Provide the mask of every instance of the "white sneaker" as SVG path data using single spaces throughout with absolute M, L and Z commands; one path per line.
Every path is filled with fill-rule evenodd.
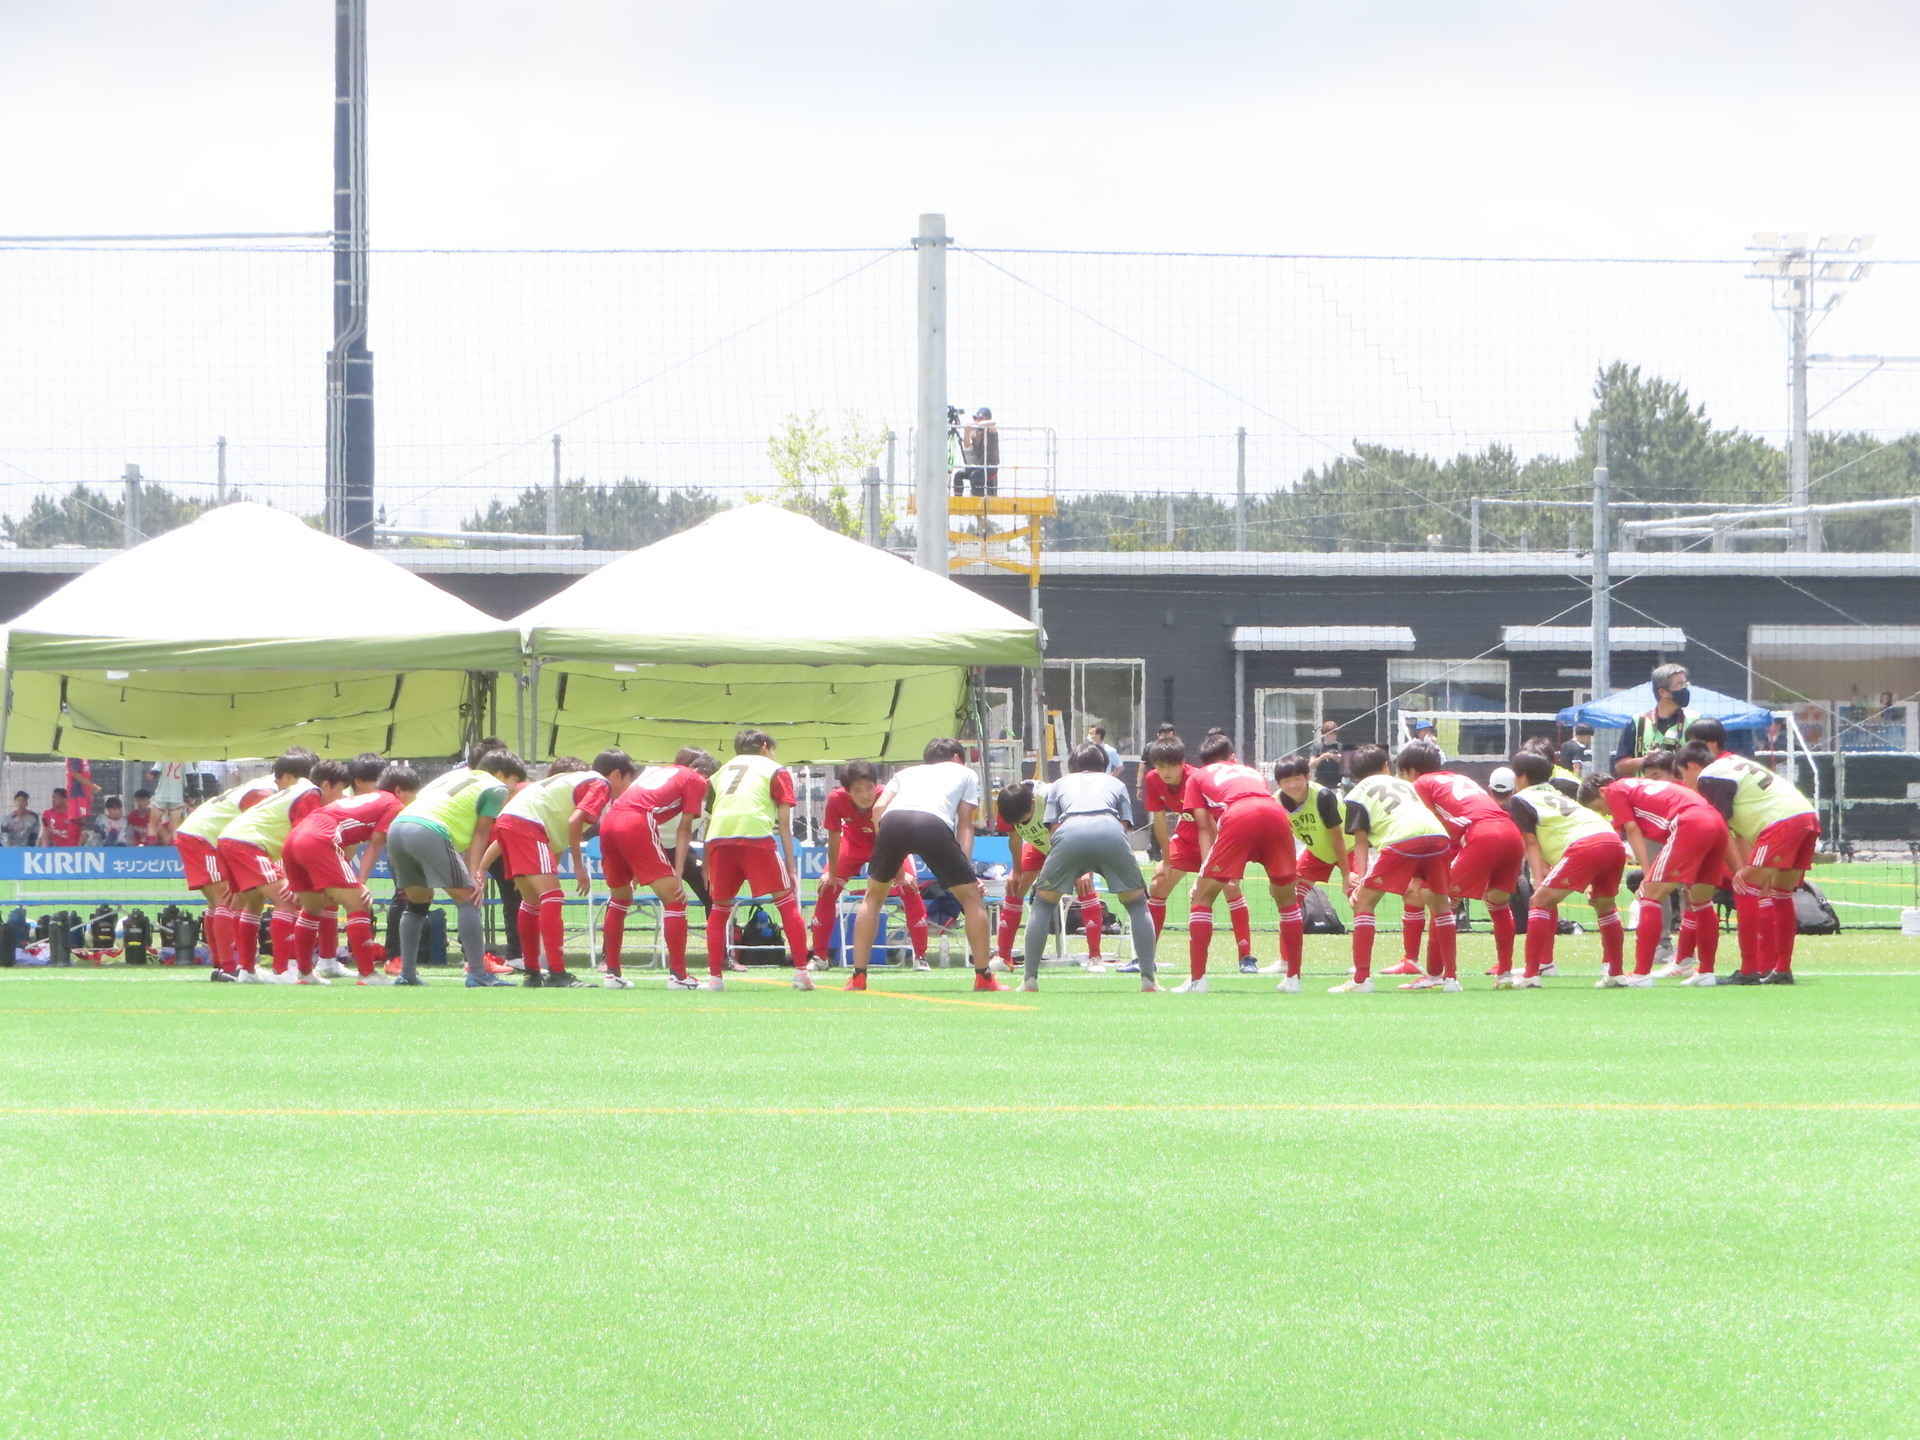
M 1655 980 L 1681 978 L 1694 973 L 1696 968 L 1695 962 L 1690 959 L 1686 962 L 1670 961 L 1652 971 L 1651 978 Z
M 1037 993 L 1039 989 L 1038 980 L 1024 980 L 1019 988 L 1022 992 L 1033 993 Z
M 314 985 L 325 986 L 331 984 L 331 980 L 319 974 L 317 970 L 304 975 L 297 974 L 293 983 L 301 985 Z
M 1529 988 L 1543 988 L 1540 977 L 1531 977 L 1521 974 L 1513 977 L 1510 987 L 1516 989 Z M 1545 975 L 1544 969 L 1541 973 Z
M 1281 975 L 1285 973 L 1285 960 L 1277 960 L 1269 964 L 1259 967 L 1256 973 L 1263 975 Z
M 352 972 L 336 957 L 317 959 L 314 973 L 326 979 L 344 978 Z
M 392 986 L 395 982 L 394 977 L 388 976 L 377 969 L 373 974 L 363 977 L 359 977 L 356 982 L 358 986 Z
M 264 982 L 283 985 L 290 985 L 299 983 L 299 972 L 291 964 L 287 969 L 268 973 L 262 977 Z
M 1681 985 L 1691 987 L 1709 987 L 1715 985 L 1718 980 L 1718 976 L 1712 973 L 1702 973 L 1697 971 L 1680 981 Z
M 633 982 L 622 975 L 608 973 L 603 976 L 602 987 L 608 989 L 628 989 L 633 988 Z
M 1498 990 L 1514 988 L 1514 983 L 1517 977 L 1516 973 L 1512 971 L 1506 972 L 1494 972 L 1493 977 L 1494 982 L 1493 989 Z
M 930 972 L 933 967 L 927 959 L 923 956 L 918 956 L 913 959 L 912 963 L 914 971 L 925 972 Z
M 1302 986 L 1300 977 L 1296 975 L 1283 977 L 1275 988 L 1278 993 L 1301 994 Z
M 1612 988 L 1626 988 L 1626 977 L 1622 975 L 1618 976 L 1608 974 L 1595 982 L 1595 988 L 1603 989 Z
M 1539 973 L 1539 977 L 1543 978 L 1550 977 L 1556 977 L 1559 973 L 1557 969 L 1557 964 L 1553 962 L 1549 962 L 1540 969 Z
M 724 980 L 721 976 L 711 976 L 698 982 L 694 988 L 705 991 L 723 991 L 725 987 Z
M 1198 978 L 1191 978 L 1174 988 L 1170 993 L 1183 994 L 1208 993 L 1207 977 L 1203 976 Z
M 1350 979 L 1334 986 L 1329 987 L 1328 993 L 1338 994 L 1349 993 L 1362 993 L 1369 994 L 1374 993 L 1374 986 L 1371 978 L 1364 980 Z
M 236 978 L 239 983 L 259 984 L 270 983 L 268 978 L 262 976 L 256 968 L 243 967 L 238 970 Z
M 1167 989 L 1154 981 L 1143 981 L 1141 988 L 1142 993 L 1169 993 Z
M 987 967 L 990 972 L 1000 974 L 1011 973 L 1013 968 L 1007 961 L 996 955 L 990 959 Z
M 666 988 L 670 990 L 696 990 L 701 988 L 700 983 L 690 976 L 682 977 L 669 974 L 667 981 Z
M 1634 974 L 1623 977 L 1623 983 L 1626 988 L 1655 988 L 1654 981 L 1651 975 Z
M 817 988 L 809 971 L 805 969 L 796 969 L 791 984 L 795 990 L 811 991 Z
M 1441 988 L 1444 993 L 1462 993 L 1464 988 L 1457 978 L 1450 978 L 1443 981 Z
M 1439 977 L 1431 976 L 1422 976 L 1415 980 L 1401 984 L 1398 988 L 1404 991 L 1418 991 L 1441 988 L 1442 982 Z
M 1105 973 L 1111 968 L 1109 962 L 1099 959 L 1089 959 L 1084 967 L 1087 974 L 1098 974 Z

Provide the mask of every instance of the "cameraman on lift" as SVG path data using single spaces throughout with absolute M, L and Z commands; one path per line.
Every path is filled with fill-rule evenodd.
M 976 497 L 997 495 L 1000 460 L 1000 441 L 996 425 L 989 407 L 981 406 L 975 411 L 971 421 L 960 430 L 959 441 L 963 468 L 954 473 L 953 492 L 956 496 L 969 493 Z M 958 407 L 949 407 L 950 424 L 958 420 Z

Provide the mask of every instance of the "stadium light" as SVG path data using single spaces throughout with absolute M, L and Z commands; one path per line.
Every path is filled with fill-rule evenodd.
M 1803 507 L 1810 505 L 1808 377 L 1810 336 L 1822 319 L 1843 301 L 1845 292 L 1838 288 L 1865 279 L 1871 268 L 1857 259 L 1873 246 L 1872 234 L 1829 233 L 1811 244 L 1809 232 L 1755 232 L 1747 249 L 1757 254 L 1747 278 L 1767 280 L 1773 287 L 1773 308 L 1788 316 L 1791 407 L 1789 506 L 1801 509 L 1792 520 L 1794 551 L 1822 550 L 1820 522 Z

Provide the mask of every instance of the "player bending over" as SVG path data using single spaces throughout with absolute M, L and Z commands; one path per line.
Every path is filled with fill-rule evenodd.
M 1259 863 L 1265 872 L 1280 916 L 1280 953 L 1288 971 L 1277 987 L 1291 993 L 1299 991 L 1299 968 L 1303 951 L 1304 921 L 1295 893 L 1295 840 L 1287 812 L 1273 796 L 1259 771 L 1238 763 L 1231 739 L 1215 731 L 1204 738 L 1199 751 L 1200 766 L 1189 778 L 1181 806 L 1196 819 L 1203 865 L 1191 889 L 1189 924 L 1190 976 L 1173 993 L 1207 993 L 1206 969 L 1212 934 L 1213 899 L 1230 883 L 1242 881 L 1249 863 Z
M 349 784 L 347 768 L 341 761 L 318 761 L 310 750 L 299 748 L 288 750 L 273 766 L 276 792 L 249 808 L 223 830 L 218 843 L 218 860 L 231 892 L 230 906 L 236 910 L 236 946 L 240 980 L 261 981 L 255 964 L 259 936 L 258 919 L 266 905 L 272 904 L 270 931 L 273 954 L 273 979 L 296 984 L 302 977 L 288 967 L 295 953 L 299 911 L 278 866 L 292 828 L 316 809 L 343 796 Z
M 566 969 L 564 953 L 564 895 L 554 854 L 563 847 L 570 855 L 578 895 L 591 894 L 591 878 L 583 853 L 585 830 L 635 778 L 637 768 L 623 750 L 609 749 L 596 756 L 591 769 L 576 757 L 558 757 L 549 763 L 547 777 L 520 787 L 504 806 L 476 873 L 490 869 L 496 850 L 521 897 L 517 923 L 525 966 L 524 987 L 579 988 L 583 983 Z M 470 972 L 466 980 L 469 987 L 499 983 L 481 966 L 478 977 Z M 606 988 L 632 988 L 616 970 L 610 969 L 604 982 Z M 544 948 L 548 971 L 543 979 L 539 961 Z
M 1305 899 L 1314 886 L 1340 873 L 1343 895 L 1351 878 L 1351 860 L 1345 837 L 1346 806 L 1335 790 L 1309 779 L 1311 762 L 1302 755 L 1276 761 L 1273 772 L 1281 805 L 1289 812 L 1291 828 L 1298 843 L 1296 858 L 1296 886 L 1304 912 Z M 1285 968 L 1284 960 L 1260 969 L 1262 974 L 1281 973 Z
M 1742 964 L 1739 972 L 1719 977 L 1719 984 L 1793 984 L 1792 959 L 1798 926 L 1792 896 L 1812 865 L 1820 834 L 1818 817 L 1811 802 L 1790 781 L 1746 757 L 1728 752 L 1711 753 L 1725 738 L 1718 721 L 1702 720 L 1689 727 L 1689 735 L 1706 734 L 1689 740 L 1676 757 L 1677 775 L 1711 804 L 1730 826 L 1729 863 L 1734 872 L 1736 917 Z
M 1143 757 L 1142 795 L 1162 857 L 1149 884 L 1148 904 L 1157 937 L 1163 929 L 1167 903 L 1183 875 L 1198 875 L 1202 864 L 1197 820 L 1184 808 L 1187 785 L 1197 770 L 1186 762 L 1184 743 L 1174 734 L 1152 742 Z M 1241 970 L 1251 974 L 1258 968 L 1253 958 L 1250 913 L 1238 881 L 1223 887 Z M 1279 964 L 1264 973 L 1279 973 Z
M 1024 913 L 1024 898 L 1044 867 L 1052 845 L 1052 833 L 1046 821 L 1049 782 L 1039 779 L 1012 782 L 996 798 L 996 812 L 1012 838 L 1017 863 L 1013 876 L 1009 880 L 998 929 L 996 953 L 989 966 L 994 969 L 1011 969 L 1012 950 Z M 1089 971 L 1106 968 L 1100 961 L 1103 909 L 1090 877 L 1082 873 L 1076 883 L 1089 955 Z
M 812 931 L 812 953 L 822 958 L 828 954 L 830 934 L 847 882 L 858 876 L 870 860 L 878 824 L 873 815 L 879 792 L 878 773 L 873 763 L 855 760 L 841 769 L 840 784 L 826 797 L 822 821 L 828 850 L 827 865 L 819 884 Z M 929 934 L 927 914 L 917 881 L 910 870 L 903 869 L 887 893 L 901 900 L 916 970 L 930 969 L 926 958 Z
M 399 921 L 400 985 L 424 985 L 416 970 L 434 890 L 443 890 L 454 901 L 457 932 L 467 977 L 487 974 L 480 903 L 487 873 L 480 861 L 490 845 L 493 827 L 514 792 L 528 780 L 524 763 L 510 751 L 483 747 L 469 766 L 457 766 L 426 784 L 389 825 L 387 848 L 391 873 L 406 902 Z
M 1126 833 L 1126 821 L 1132 807 L 1124 784 L 1108 772 L 1109 758 L 1103 746 L 1091 741 L 1076 747 L 1069 757 L 1067 775 L 1047 788 L 1045 820 L 1053 839 L 1037 881 L 1035 910 L 1026 937 L 1023 991 L 1037 991 L 1041 956 L 1055 923 L 1062 893 L 1090 871 L 1098 871 L 1128 913 L 1143 992 L 1161 991 L 1155 979 L 1155 931 L 1146 903 L 1146 886 Z
M 1448 896 L 1453 902 L 1480 899 L 1488 911 L 1495 945 L 1495 976 L 1511 973 L 1516 929 L 1510 903 L 1525 855 L 1524 838 L 1503 805 L 1469 777 L 1442 769 L 1438 749 L 1418 743 L 1405 746 L 1395 758 L 1396 769 L 1440 822 L 1453 846 L 1448 863 Z
M 796 893 L 792 823 L 795 795 L 791 774 L 773 758 L 775 741 L 761 729 L 745 728 L 735 733 L 735 756 L 719 768 L 711 780 L 712 802 L 705 849 L 709 901 L 707 929 L 709 979 L 700 985 L 705 990 L 723 990 L 723 971 L 734 900 L 745 885 L 749 894 L 774 900 L 795 970 L 793 987 L 812 990 L 805 920 Z
M 899 873 L 911 856 L 918 856 L 962 907 L 976 991 L 998 991 L 1006 989 L 989 970 L 988 924 L 982 891 L 971 860 L 973 832 L 981 796 L 979 775 L 965 763 L 965 749 L 957 739 L 941 738 L 929 741 L 923 751 L 923 764 L 899 771 L 885 786 L 875 806 L 877 832 L 869 872 L 882 876 Z M 856 920 L 854 940 L 855 968 L 844 989 L 867 990 L 868 967 L 886 893 L 878 884 L 867 886 Z
M 1672 973 L 1684 975 L 1683 984 L 1694 984 L 1696 975 L 1708 977 L 1701 983 L 1712 985 L 1720 930 L 1712 896 L 1717 888 L 1730 880 L 1727 869 L 1728 825 L 1707 800 L 1674 779 L 1671 753 L 1656 749 L 1641 757 L 1636 775 L 1607 781 L 1601 776 L 1583 786 L 1582 801 L 1589 804 L 1596 788 L 1643 871 L 1637 898 L 1636 961 L 1633 974 L 1617 982 L 1633 989 L 1654 985 L 1653 961 L 1666 926 L 1665 898 L 1676 890 L 1685 889 L 1685 907 Z M 1611 976 L 1601 980 L 1602 989 L 1616 982 Z
M 1435 975 L 1420 977 L 1404 988 L 1460 991 L 1456 968 L 1455 926 L 1447 898 L 1449 842 L 1443 827 L 1409 784 L 1386 773 L 1388 755 L 1383 746 L 1368 744 L 1356 747 L 1349 766 L 1355 782 L 1346 797 L 1346 828 L 1352 843 L 1349 892 L 1354 914 L 1352 937 L 1353 973 L 1348 980 L 1329 988 L 1330 993 L 1372 993 L 1371 957 L 1377 905 L 1386 893 L 1398 895 L 1407 907 L 1423 907 L 1431 916 L 1430 961 Z
M 220 872 L 216 845 L 223 830 L 245 810 L 276 793 L 278 785 L 270 775 L 245 781 L 202 803 L 181 822 L 175 836 L 188 887 L 197 891 L 207 900 L 206 929 L 211 967 L 210 980 L 231 982 L 237 980 L 236 923 L 230 904 L 230 890 Z
M 1525 838 L 1530 872 L 1538 878 L 1528 911 L 1524 975 L 1495 976 L 1495 988 L 1541 988 L 1540 972 L 1552 964 L 1560 902 L 1570 894 L 1587 892 L 1597 918 L 1603 959 L 1608 977 L 1620 975 L 1625 941 L 1616 900 L 1628 852 L 1609 821 L 1553 785 L 1555 765 L 1550 756 L 1524 748 L 1510 759 L 1519 785 L 1507 808 Z
M 670 972 L 667 989 L 686 990 L 699 988 L 687 973 L 688 923 L 684 878 L 694 827 L 706 801 L 709 778 L 719 766 L 703 748 L 681 748 L 671 765 L 647 767 L 609 806 L 600 826 L 601 865 L 610 893 L 603 931 L 603 950 L 609 977 L 620 977 L 625 925 L 636 882 L 652 889 L 662 905 L 661 931 Z M 660 827 L 677 818 L 679 822 L 671 860 L 661 844 Z
M 380 949 L 372 939 L 372 897 L 365 886 L 382 851 L 391 822 L 417 794 L 421 782 L 408 765 L 386 765 L 376 789 L 335 799 L 310 813 L 293 828 L 283 848 L 281 865 L 288 885 L 300 907 L 294 953 L 302 983 L 329 983 L 330 977 L 316 967 L 315 952 L 321 943 L 322 918 L 331 916 L 336 905 L 346 907 L 348 947 L 356 962 L 359 985 L 391 984 L 390 978 L 375 971 Z M 357 847 L 361 851 L 357 868 L 350 868 L 346 854 Z

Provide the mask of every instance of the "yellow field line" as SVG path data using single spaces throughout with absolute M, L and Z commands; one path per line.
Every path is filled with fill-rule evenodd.
M 886 990 L 869 990 L 861 993 L 892 999 L 936 1004 L 1005 1010 L 1035 1010 L 1038 1006 L 1014 1002 L 986 1002 L 952 997 L 924 995 Z M 788 987 L 791 982 L 749 977 L 735 977 L 739 983 Z M 820 987 L 830 989 L 840 989 L 843 987 Z
M 561 1118 L 623 1117 L 748 1118 L 972 1117 L 1100 1115 L 1312 1114 L 1649 1113 L 1899 1113 L 1920 1111 L 1920 1101 L 1796 1102 L 1492 1102 L 1140 1103 L 1041 1105 L 716 1106 L 386 1107 L 4 1106 L 0 1116 L 19 1118 Z

